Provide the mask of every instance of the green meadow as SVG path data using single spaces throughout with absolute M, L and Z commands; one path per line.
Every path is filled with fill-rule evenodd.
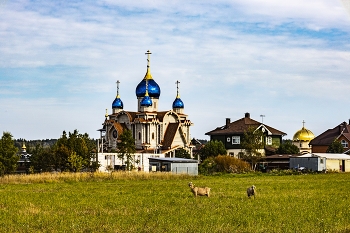
M 91 174 L 87 173 L 71 174 L 43 174 L 39 175 L 7 176 L 0 178 L 0 232 L 7 232 L 194 232 L 345 232 L 350 232 L 350 174 L 341 173 L 325 174 L 292 175 L 250 174 L 207 176 L 174 175 L 162 173 L 134 173 Z M 187 185 L 191 181 L 197 186 L 207 186 L 212 188 L 211 197 L 194 197 Z M 257 198 L 247 199 L 246 189 L 253 184 L 257 187 Z

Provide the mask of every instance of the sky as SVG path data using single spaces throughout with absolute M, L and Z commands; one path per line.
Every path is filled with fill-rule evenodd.
M 146 73 L 147 60 L 146 51 L 151 50 L 150 67 L 153 78 L 161 88 L 158 111 L 171 110 L 176 94 L 176 80 L 180 81 L 179 88 L 181 98 L 185 106 L 184 111 L 194 124 L 191 130 L 191 138 L 210 139 L 205 133 L 224 125 L 227 117 L 233 121 L 241 119 L 247 111 L 252 118 L 286 133 L 285 139 L 290 139 L 303 125 L 317 135 L 350 119 L 349 100 L 350 80 L 350 0 L 296 0 L 292 1 L 270 0 L 225 0 L 203 1 L 179 0 L 170 1 L 152 0 L 127 1 L 121 0 L 68 1 L 58 0 L 0 0 L 0 131 L 9 132 L 17 139 L 22 138 L 27 140 L 59 138 L 63 131 L 72 132 L 76 129 L 81 133 L 88 133 L 91 138 L 98 138 L 106 110 L 111 113 L 111 105 L 116 96 L 117 88 L 116 81 L 120 80 L 119 93 L 126 111 L 137 111 L 136 87 Z

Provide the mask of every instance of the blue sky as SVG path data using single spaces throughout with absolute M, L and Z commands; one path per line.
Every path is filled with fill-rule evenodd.
M 95 139 L 99 136 L 97 131 L 103 122 L 106 107 L 111 114 L 111 106 L 116 94 L 116 81 L 120 80 L 120 94 L 125 110 L 137 111 L 135 89 L 146 73 L 146 51 L 151 50 L 151 74 L 162 90 L 159 102 L 159 110 L 170 110 L 176 95 L 176 80 L 180 80 L 180 94 L 185 106 L 185 111 L 194 125 L 191 130 L 192 138 L 209 139 L 204 133 L 225 124 L 225 117 L 233 121 L 243 117 L 248 111 L 253 119 L 260 121 L 264 114 L 264 123 L 287 133 L 286 139 L 292 138 L 294 133 L 302 127 L 302 123 L 316 135 L 345 121 L 349 121 L 348 95 L 350 88 L 350 15 L 345 6 L 350 6 L 350 0 L 296 0 L 292 1 L 270 0 L 164 1 L 157 0 L 123 1 L 62 1 L 0 0 L 0 130 L 11 132 L 14 138 L 36 139 L 59 138 L 64 130 L 72 132 L 75 128 Z

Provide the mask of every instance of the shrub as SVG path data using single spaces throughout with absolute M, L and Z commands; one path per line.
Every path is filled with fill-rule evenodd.
M 250 164 L 240 159 L 233 157 L 225 155 L 221 155 L 214 157 L 210 157 L 206 159 L 200 164 L 199 168 L 199 172 L 204 175 L 207 175 L 215 173 L 213 172 L 230 173 L 242 173 L 246 172 L 251 171 L 251 169 Z
M 218 172 L 233 173 L 240 173 L 247 172 L 251 170 L 251 168 L 250 164 L 240 159 L 233 157 L 225 155 L 221 155 L 216 157 L 215 156 L 216 169 Z
M 214 157 L 210 157 L 206 159 L 199 165 L 198 169 L 200 174 L 207 175 L 209 175 L 216 171 L 215 170 L 216 164 L 214 160 Z

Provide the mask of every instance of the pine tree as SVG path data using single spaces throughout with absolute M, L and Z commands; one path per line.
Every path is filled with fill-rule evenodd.
M 16 155 L 17 151 L 14 140 L 13 141 L 11 133 L 7 132 L 3 132 L 3 136 L 0 140 L 0 175 L 9 174 L 15 171 L 17 167 L 17 163 L 20 157 Z

